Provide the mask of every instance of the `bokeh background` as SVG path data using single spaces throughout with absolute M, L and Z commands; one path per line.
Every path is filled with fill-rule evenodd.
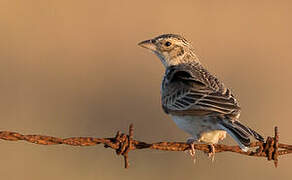
M 292 87 L 291 82 L 292 39 L 291 2 L 287 1 L 157 1 L 153 0 L 141 1 L 129 1 L 85 0 L 81 1 L 63 0 L 13 0 L 0 0 L 0 118 L 2 130 L 10 130 L 27 134 L 42 134 L 63 137 L 79 136 L 110 137 L 118 130 L 127 131 L 128 124 L 135 123 L 135 138 L 149 142 L 162 141 L 184 141 L 189 136 L 179 129 L 161 109 L 160 100 L 160 84 L 164 70 L 159 60 L 152 54 L 137 46 L 137 42 L 165 33 L 176 33 L 181 34 L 191 41 L 202 62 L 234 91 L 242 107 L 241 121 L 266 136 L 273 134 L 273 126 L 279 126 L 282 142 L 292 143 L 291 128 Z M 127 170 L 123 169 L 122 157 L 117 157 L 112 150 L 100 146 L 90 147 L 74 147 L 62 145 L 50 146 L 35 145 L 30 143 L 1 141 L 0 147 L 0 177 L 7 180 L 22 179 L 49 179 L 91 180 L 100 179 L 199 179 L 286 179 L 291 178 L 292 155 L 280 157 L 279 169 L 274 168 L 273 163 L 260 158 L 253 158 L 231 153 L 217 153 L 214 164 L 202 153 L 198 153 L 196 165 L 184 152 L 164 152 L 145 150 L 130 152 L 131 167 Z M 229 137 L 224 143 L 235 144 Z

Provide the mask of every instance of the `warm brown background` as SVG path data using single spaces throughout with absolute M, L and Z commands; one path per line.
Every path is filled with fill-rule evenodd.
M 184 141 L 189 136 L 179 129 L 163 112 L 160 105 L 160 84 L 164 68 L 153 54 L 137 46 L 138 42 L 163 33 L 179 33 L 191 40 L 202 62 L 234 91 L 240 101 L 243 111 L 241 120 L 266 136 L 272 134 L 274 125 L 278 125 L 280 129 L 281 141 L 292 143 L 291 126 L 292 87 L 291 83 L 292 47 L 292 4 L 287 1 L 235 1 L 164 1 L 149 0 L 145 1 L 119 1 L 25 0 L 0 0 L 0 117 L 2 130 L 11 130 L 27 134 L 44 134 L 62 137 L 79 136 L 111 137 L 118 130 L 126 130 L 130 123 L 134 123 L 136 131 L 135 135 L 137 139 L 148 141 Z M 41 179 L 45 180 L 58 179 L 72 180 L 121 179 L 203 179 L 274 179 L 279 176 L 283 179 L 291 178 L 291 168 L 292 156 L 288 155 L 280 158 L 279 168 L 275 169 L 272 163 L 260 158 L 252 158 L 230 153 L 217 154 L 213 164 L 201 152 L 195 165 L 186 154 L 179 152 L 137 151 L 130 153 L 131 168 L 125 171 L 121 158 L 115 156 L 113 151 L 102 147 L 41 146 L 23 142 L 12 142 L 0 141 L 0 173 L 1 179 L 11 180 L 18 179 Z M 229 138 L 225 143 L 234 144 Z

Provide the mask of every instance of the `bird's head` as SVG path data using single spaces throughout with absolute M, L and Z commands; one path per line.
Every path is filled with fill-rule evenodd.
M 139 43 L 138 45 L 142 47 L 150 50 L 154 52 L 159 58 L 163 64 L 166 68 L 170 66 L 188 62 L 191 61 L 198 61 L 194 53 L 193 52 L 191 44 L 184 38 L 182 36 L 174 34 L 164 34 L 159 36 L 152 39 L 146 40 Z

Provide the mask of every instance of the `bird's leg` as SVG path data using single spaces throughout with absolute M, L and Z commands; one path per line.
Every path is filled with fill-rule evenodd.
M 197 141 L 193 138 L 191 137 L 189 138 L 188 138 L 186 143 L 190 145 L 191 147 L 192 148 L 188 150 L 190 151 L 188 151 L 194 163 L 195 163 L 196 159 L 195 155 L 196 153 L 196 149 L 195 151 L 194 145 L 195 143 L 193 142 Z
M 215 156 L 215 148 L 213 144 L 209 144 L 208 147 L 209 145 L 209 150 L 210 150 L 208 154 L 208 157 L 211 158 L 212 162 L 214 162 Z

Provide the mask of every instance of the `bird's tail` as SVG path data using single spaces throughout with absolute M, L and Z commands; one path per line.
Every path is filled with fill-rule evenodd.
M 234 122 L 229 121 L 225 121 L 223 120 L 220 124 L 223 130 L 227 131 L 227 133 L 231 135 L 239 145 L 240 147 L 243 151 L 247 151 L 249 146 L 250 146 L 250 137 L 252 136 L 256 139 L 262 142 L 264 142 L 264 138 L 259 134 L 253 130 L 246 126 L 242 124 L 238 121 L 232 121 Z

